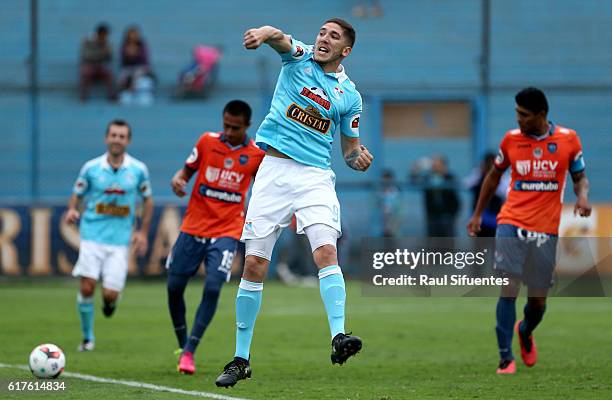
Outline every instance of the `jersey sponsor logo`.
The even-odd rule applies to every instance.
[[[556,169],[560,163],[558,161],[548,160],[518,160],[515,165],[516,170],[520,175],[525,176],[532,173],[533,177],[540,178],[552,178],[556,177]]]
[[[210,183],[218,183],[219,186],[233,189],[238,190],[242,181],[244,178],[245,174],[235,171],[208,166],[205,173],[206,180]]]
[[[219,180],[223,182],[224,181],[228,182],[241,183],[244,177],[244,174],[239,172],[226,170],[222,170]]]
[[[207,181],[212,182],[216,182],[219,178],[221,170],[220,168],[219,168],[208,166],[205,172],[205,177]]]
[[[519,191],[524,191],[547,192],[557,192],[559,189],[559,183],[556,181],[527,181],[517,180],[514,184],[514,190]]]
[[[556,169],[559,164],[559,161],[545,160],[533,160],[533,177],[540,178],[556,178]]]
[[[130,207],[127,205],[118,205],[110,203],[97,203],[95,207],[96,214],[119,217],[126,217],[130,215]]]
[[[358,115],[354,117],[351,122],[351,129],[358,129],[359,127],[360,115]]]
[[[111,195],[115,194],[116,195],[123,195],[126,193],[124,189],[119,186],[115,185],[109,187],[104,190],[104,194]]]
[[[239,163],[242,165],[244,165],[248,163],[249,157],[248,155],[244,154],[243,154],[239,156]]]
[[[546,243],[551,237],[551,235],[545,233],[530,231],[526,229],[521,228],[517,228],[516,232],[518,239],[524,242],[535,242],[537,247],[539,247]]]
[[[198,158],[198,152],[196,147],[194,147],[191,153],[186,160],[186,163],[191,164],[195,162]]]
[[[306,88],[308,87],[303,87],[302,91],[299,93],[303,96],[313,101],[321,106],[327,110],[330,110],[331,104],[324,90],[316,87]]]
[[[308,106],[305,110],[293,102],[288,108],[286,112],[286,116],[291,119],[305,126],[313,129],[323,134],[327,134],[331,125],[331,119],[323,118],[320,112],[314,106]]]
[[[242,194],[240,193],[225,191],[208,187],[202,184],[199,187],[199,194],[205,197],[211,198],[230,203],[241,203],[242,199]]]
[[[547,148],[550,153],[555,153],[557,149],[557,144],[553,142],[547,144]]]

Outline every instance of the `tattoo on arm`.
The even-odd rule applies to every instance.
[[[353,169],[358,170],[360,169],[356,166],[356,161],[360,154],[360,150],[354,149],[349,155],[345,156],[345,161],[348,166]]]

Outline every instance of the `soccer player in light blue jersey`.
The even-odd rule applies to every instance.
[[[225,366],[223,373],[216,379],[216,386],[233,387],[237,381],[251,376],[250,349],[255,321],[261,305],[264,278],[268,269],[274,245],[283,228],[289,225],[292,215],[296,216],[298,234],[307,234],[319,273],[321,297],[327,314],[332,340],[331,363],[342,364],[362,348],[361,338],[345,334],[345,284],[337,258],[336,241],[341,234],[340,207],[335,191],[335,175],[330,168],[332,144],[336,131],[340,131],[342,150],[347,166],[358,171],[366,171],[374,158],[359,140],[359,120],[362,109],[361,97],[340,62],[351,53],[355,40],[355,31],[349,23],[336,17],[325,22],[319,31],[314,45],[307,45],[271,26],[251,29],[244,34],[244,47],[254,50],[266,43],[280,54],[282,65],[269,113],[259,128],[255,140],[266,152],[256,177],[241,238],[246,244],[245,265],[236,300],[236,348],[234,359]]]
[[[105,140],[108,149],[106,153],[85,163],[76,180],[65,217],[65,222],[74,223],[80,220],[80,243],[79,256],[72,275],[80,278],[80,290],[77,297],[77,303],[83,337],[82,343],[78,346],[79,351],[93,351],[95,342],[93,330],[94,312],[93,299],[96,283],[101,277],[103,290],[103,314],[110,318],[116,307],[116,302],[125,285],[128,269],[129,245],[137,255],[144,255],[148,246],[147,236],[153,211],[153,202],[148,170],[145,164],[127,154],[126,149],[131,139],[131,128],[124,120],[113,120],[108,124]],[[140,229],[134,231],[135,210],[137,197],[143,198],[143,209]],[[82,214],[78,209],[85,198],[85,209]]]

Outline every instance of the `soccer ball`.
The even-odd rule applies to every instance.
[[[43,344],[36,347],[31,353],[29,359],[29,366],[32,373],[39,378],[56,378],[63,372],[65,365],[65,357],[63,351],[57,346],[53,344]]]

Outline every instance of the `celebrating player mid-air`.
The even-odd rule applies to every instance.
[[[223,133],[206,132],[200,137],[183,167],[172,177],[171,186],[176,195],[183,198],[187,182],[197,172],[196,182],[193,188],[180,233],[167,262],[168,274],[167,288],[169,308],[174,328],[181,351],[178,368],[179,372],[192,374],[196,371],[193,356],[201,338],[214,315],[223,283],[229,279],[233,260],[244,222],[244,210],[245,198],[252,178],[256,173],[264,154],[245,133],[251,122],[251,107],[240,99],[228,102],[223,111]],[[204,260],[206,271],[205,285],[201,302],[198,308],[190,336],[188,338],[185,312],[184,291],[190,277],[196,273]]]
[[[255,322],[261,304],[264,278],[268,269],[274,245],[283,228],[289,225],[292,215],[296,216],[298,234],[307,234],[320,280],[320,292],[327,314],[332,340],[331,362],[341,364],[361,349],[361,338],[345,334],[345,284],[337,258],[336,243],[341,232],[339,203],[335,191],[335,176],[330,167],[332,142],[336,129],[340,130],[343,155],[348,166],[359,171],[366,171],[374,158],[359,141],[359,120],[362,109],[361,96],[347,76],[341,61],[351,53],[355,40],[355,31],[347,21],[335,18],[326,21],[319,31],[314,46],[304,44],[270,25],[248,30],[244,36],[244,47],[255,50],[265,43],[278,52],[282,60],[282,67],[273,98],[270,111],[257,131],[256,143],[268,147],[254,184],[242,235],[246,248],[245,266],[236,300],[236,349],[234,359],[226,365],[223,372],[216,380],[216,385],[226,387],[235,385],[237,381],[251,376],[250,348]]]
[[[109,318],[115,310],[118,297],[124,287],[128,270],[128,248],[131,241],[132,249],[140,256],[146,252],[148,245],[147,236],[153,211],[153,203],[148,170],[145,164],[128,155],[126,149],[131,140],[131,128],[124,120],[113,120],[108,125],[105,138],[108,152],[88,162],[82,167],[75,184],[64,219],[69,223],[76,223],[80,218],[80,244],[78,260],[73,271],[73,276],[80,277],[80,289],[77,300],[83,338],[78,351],[92,351],[95,346],[93,325],[94,319],[93,296],[97,280],[102,279],[104,305],[102,313]],[[144,204],[140,230],[133,231],[136,196],[142,197]],[[79,206],[83,198],[86,198],[86,207],[81,219]]]
[[[588,198],[588,185],[580,140],[576,132],[548,121],[548,102],[543,92],[532,87],[521,90],[516,96],[516,114],[519,128],[507,132],[501,143],[499,153],[494,164],[484,181],[476,208],[467,228],[470,235],[475,235],[480,229],[482,212],[495,191],[503,173],[507,168],[511,167],[511,180],[507,200],[497,218],[495,269],[509,278],[510,284],[502,288],[496,311],[497,322],[496,327],[500,358],[497,374],[514,374],[516,369],[512,348],[513,327],[518,334],[522,360],[529,368],[537,363],[537,351],[535,341],[532,334],[544,315],[548,290],[552,284],[556,255],[556,245],[562,205],[562,199],[567,172],[571,174],[577,199],[573,212],[586,218],[592,213]],[[516,315],[515,303],[522,281],[528,288],[528,299],[524,309],[524,319],[515,325]]]

